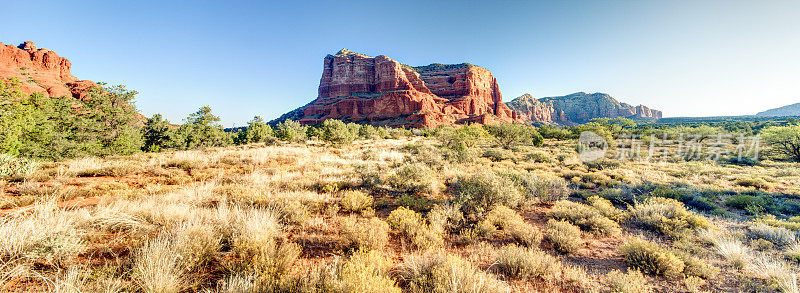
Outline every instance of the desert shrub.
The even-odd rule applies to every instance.
[[[361,186],[368,188],[372,188],[382,184],[381,173],[379,169],[376,165],[372,164],[359,164],[354,167],[355,172],[361,179]]]
[[[764,180],[765,179],[757,178],[739,178],[734,181],[737,185],[745,187],[753,187],[757,189],[766,190],[771,189],[772,185]]]
[[[547,223],[547,239],[553,246],[557,250],[563,253],[572,253],[577,251],[583,244],[581,237],[581,232],[579,228],[566,221],[558,221],[551,218]]]
[[[629,214],[627,218],[627,222],[637,226],[651,230],[672,238],[679,238],[684,236],[687,232],[691,232],[699,228],[708,228],[711,224],[703,217],[687,210],[682,203],[678,202],[677,200],[654,197],[648,199],[644,202],[633,207],[629,210]]]
[[[442,245],[444,241],[441,234],[443,229],[434,229],[424,221],[421,215],[411,210],[404,207],[400,207],[391,212],[387,220],[392,227],[401,231],[403,235],[410,239],[415,246],[424,249],[436,247]]]
[[[361,124],[358,130],[358,137],[362,138],[363,139],[379,139],[384,138],[386,137],[386,133],[382,133],[375,127],[371,125],[367,124]]]
[[[481,156],[490,160],[494,162],[500,162],[506,160],[510,160],[514,162],[515,158],[514,154],[510,151],[503,149],[497,149],[491,148],[493,149],[487,149]]]
[[[702,278],[705,279],[715,278],[720,271],[720,269],[699,258],[694,257],[687,252],[682,251],[675,249],[671,251],[683,261],[684,265],[684,269],[683,273],[685,276]]]
[[[436,137],[443,147],[453,151],[460,152],[473,148],[480,142],[488,138],[490,136],[481,125],[465,125],[456,127],[448,126],[440,128],[436,130]]]
[[[622,163],[617,160],[604,158],[588,162],[585,162],[585,165],[588,167],[589,171],[595,171],[615,169],[620,167]]]
[[[768,147],[767,154],[778,159],[785,159],[797,161],[800,161],[800,125],[793,125],[789,126],[774,126],[767,128],[762,131],[761,136]]]
[[[514,184],[492,172],[488,171],[484,171],[471,175],[465,175],[460,176],[454,181],[453,188],[456,193],[456,203],[460,204],[464,213],[480,216],[497,205],[502,205],[514,207],[523,199],[523,196]]]
[[[618,235],[621,231],[619,225],[610,219],[604,216],[596,209],[590,206],[565,200],[557,202],[548,214],[551,217],[558,220],[565,220],[573,224],[578,226],[583,230],[606,235]]]
[[[746,194],[735,194],[728,197],[725,201],[725,205],[732,207],[749,211],[760,210],[764,210],[762,209],[770,203],[763,197]]]
[[[356,249],[362,249],[381,250],[388,242],[389,225],[379,218],[361,219],[356,219],[352,217],[342,219],[340,226],[340,234],[344,236],[344,239],[347,245]]]
[[[501,229],[503,233],[507,234],[518,242],[528,246],[537,246],[542,238],[541,232],[535,227],[525,222],[523,218],[515,211],[505,206],[497,206],[487,214],[485,219],[478,224],[484,234],[493,233],[497,228]]]
[[[358,136],[357,130],[353,131],[347,124],[339,120],[333,119],[325,119],[320,127],[320,139],[335,146],[350,145]]]
[[[534,151],[536,152],[529,153],[525,155],[525,159],[536,163],[555,163],[557,160],[547,153],[540,151]]]
[[[605,174],[597,172],[592,173],[588,173],[581,176],[582,180],[587,183],[586,187],[603,186],[612,186],[616,183],[612,178]]]
[[[533,248],[527,248],[510,245],[501,249],[498,255],[496,262],[498,270],[509,277],[520,278],[538,278],[546,280],[555,280],[560,278],[562,273],[562,263],[552,256],[540,250]]]
[[[652,286],[649,285],[645,276],[638,270],[630,270],[626,273],[623,273],[617,270],[614,270],[608,273],[606,277],[613,292],[620,293],[647,293],[652,292]]]
[[[395,168],[393,173],[386,178],[386,183],[393,188],[404,192],[417,193],[437,193],[441,191],[441,184],[438,180],[436,174],[427,166],[421,163],[405,163]]]
[[[360,212],[367,209],[371,208],[373,204],[373,198],[370,196],[360,191],[354,190],[350,190],[345,192],[343,197],[340,203],[341,207],[346,211],[351,212]]]
[[[298,225],[302,225],[307,222],[310,217],[310,212],[307,206],[298,200],[283,199],[277,201],[273,204],[275,208],[275,210],[279,212],[280,216],[280,221],[285,224]]]
[[[498,123],[500,124],[486,125],[484,127],[493,138],[494,142],[499,146],[506,149],[510,149],[519,145],[530,144],[536,146],[541,146],[543,143],[543,138],[534,127],[513,123]]]
[[[498,174],[514,183],[527,200],[549,203],[566,198],[573,192],[566,181],[558,177],[542,176],[536,176],[530,173],[524,172],[520,172],[507,171]]]
[[[18,158],[13,155],[0,153],[0,178],[7,177],[18,177],[22,178],[31,176],[38,170],[41,164],[37,161],[32,159]]]
[[[631,267],[656,275],[660,275],[670,277],[675,277],[680,276],[684,269],[684,264],[681,259],[667,249],[661,247],[657,244],[640,239],[634,239],[624,244],[621,248],[621,252],[626,263]]]
[[[423,212],[431,209],[431,208],[434,203],[430,200],[424,196],[415,194],[404,194],[395,200],[395,203],[401,206],[407,207],[415,211]]]
[[[428,220],[432,230],[439,231],[450,231],[454,230],[458,227],[460,227],[464,220],[463,214],[458,205],[448,204],[444,205],[436,205],[427,215]]]
[[[795,242],[795,234],[791,231],[785,228],[781,227],[772,227],[765,224],[757,223],[748,227],[747,236],[751,239],[763,239],[772,243],[780,247],[783,247],[791,244]]]
[[[275,137],[281,140],[291,142],[297,142],[302,141],[306,139],[306,127],[300,124],[299,122],[291,120],[286,120],[277,124],[274,133]]]
[[[493,276],[480,270],[470,263],[454,255],[431,252],[424,254],[416,254],[406,259],[399,269],[399,275],[408,286],[410,292],[418,293],[429,292],[472,292],[476,293],[509,292],[510,287]]]
[[[146,121],[142,130],[143,142],[142,151],[155,152],[161,151],[164,148],[170,147],[173,138],[174,132],[170,127],[168,121],[163,118],[161,114],[155,114]]]
[[[624,212],[618,209],[608,200],[604,198],[597,196],[592,196],[587,199],[587,203],[598,211],[604,216],[614,221],[618,222],[623,218]]]
[[[280,292],[368,292],[372,293],[385,292],[402,292],[389,275],[392,263],[384,254],[378,251],[370,251],[357,251],[345,261],[338,261],[330,265],[319,266],[302,275],[293,287],[284,289]]]
[[[788,219],[778,219],[773,215],[762,215],[754,221],[758,223],[763,223],[775,227],[781,227],[795,231],[800,231],[800,216],[795,216]]]

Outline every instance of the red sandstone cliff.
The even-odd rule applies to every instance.
[[[599,93],[588,94],[580,92],[564,96],[535,99],[530,94],[525,94],[506,104],[520,115],[520,119],[527,122],[538,122],[548,124],[573,124],[584,123],[595,118],[650,118],[661,119],[662,112],[642,105],[634,106],[620,102],[607,94]]]
[[[0,44],[0,79],[18,78],[21,82],[20,90],[26,93],[41,93],[51,97],[68,95],[81,99],[89,89],[96,85],[93,81],[79,80],[71,74],[71,64],[69,60],[60,56],[55,52],[47,49],[37,48],[34,43],[29,41],[17,46]]]
[[[385,56],[372,57],[343,49],[335,55],[325,56],[317,98],[307,105],[284,115],[277,120],[294,119],[306,124],[315,124],[327,119],[338,119],[348,121],[383,125],[417,127],[433,127],[445,124],[473,122],[482,123],[491,123],[497,121],[513,122],[518,120],[517,115],[504,104],[496,80],[488,70],[469,64],[448,65],[436,64],[420,67],[410,67]]]

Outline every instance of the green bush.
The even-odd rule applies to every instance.
[[[345,123],[339,120],[333,119],[328,119],[323,121],[320,127],[320,139],[335,146],[342,146],[352,144],[358,136],[358,129],[352,129],[355,127],[350,127]]]
[[[297,142],[302,141],[306,139],[306,131],[307,127],[303,126],[299,122],[291,120],[286,120],[277,124],[274,133],[277,138],[284,141],[293,142]]]
[[[677,277],[682,274],[685,266],[684,262],[678,257],[667,249],[661,247],[654,243],[639,239],[634,239],[624,244],[621,248],[621,252],[626,263],[632,267],[654,275],[660,275],[668,277]]]
[[[255,116],[250,122],[249,120],[247,127],[243,130],[237,133],[236,144],[243,144],[250,143],[265,142],[274,139],[274,132],[271,126],[265,123],[263,119],[259,116]]]
[[[48,97],[38,93],[24,95],[19,89],[21,84],[18,79],[13,78],[9,80],[0,80],[0,153],[52,160],[83,156],[127,155],[140,151],[143,143],[139,117],[134,104],[134,99],[137,92],[128,90],[123,86],[107,86],[103,83],[89,90],[83,98],[79,100],[70,96]]]
[[[460,176],[456,179],[452,187],[455,191],[456,195],[456,203],[461,205],[462,209],[466,214],[480,217],[483,214],[497,205],[516,207],[523,198],[523,196],[513,182],[505,179],[490,171],[483,171],[472,175]]]
[[[513,152],[507,150],[501,149],[496,149],[492,148],[487,150],[483,153],[482,157],[487,158],[492,161],[495,162],[502,162],[500,161],[508,160],[515,161],[515,158]]]
[[[627,218],[627,222],[633,225],[654,231],[671,238],[676,239],[683,237],[689,233],[701,228],[708,228],[712,225],[703,217],[687,210],[684,205],[676,200],[672,199],[654,197],[648,199],[643,203],[636,205],[629,210],[629,214]]]
[[[487,131],[493,138],[495,143],[502,148],[509,149],[520,145],[529,144],[536,146],[541,146],[543,143],[543,138],[534,127],[513,123],[501,123],[497,124],[484,126]]]
[[[571,194],[572,190],[566,181],[557,177],[541,176],[537,176],[527,172],[521,171],[522,172],[508,170],[508,171],[496,173],[503,178],[513,183],[524,197],[530,201],[536,201],[548,203],[563,199]]]
[[[800,125],[792,125],[788,126],[774,126],[767,128],[762,131],[761,136],[768,148],[767,154],[773,158],[800,161]]]
[[[581,232],[579,228],[566,221],[558,221],[551,218],[547,223],[547,239],[553,246],[557,250],[563,253],[567,253],[567,254],[576,252],[583,244],[581,237]]]
[[[551,217],[558,220],[565,220],[575,225],[579,226],[583,230],[599,234],[610,235],[617,235],[621,233],[619,225],[612,220],[604,216],[596,209],[590,206],[565,200],[563,200],[556,203],[548,214]]]

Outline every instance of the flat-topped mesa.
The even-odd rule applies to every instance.
[[[343,49],[335,55],[329,55],[324,58],[322,75],[316,99],[307,105],[284,115],[277,120],[294,119],[306,124],[316,124],[328,119],[337,119],[355,122],[383,125],[417,127],[433,127],[445,124],[474,122],[489,123],[496,121],[504,121],[511,122],[516,120],[516,114],[502,103],[502,98],[496,80],[488,70],[470,64],[444,65],[440,64],[418,67],[410,67],[383,55],[372,57]]]
[[[581,91],[570,95],[554,97],[547,97],[536,100],[530,94],[525,94],[506,104],[519,114],[522,120],[529,122],[568,124],[584,123],[596,118],[651,118],[660,119],[662,115],[661,111],[655,110],[642,105],[634,106],[619,102],[608,94],[600,93],[588,94]]]
[[[91,87],[96,86],[95,82],[79,80],[71,74],[71,63],[68,59],[61,57],[55,52],[47,49],[37,48],[33,42],[28,41],[18,46],[0,44],[0,79],[16,78],[21,81],[20,90],[25,93],[41,93],[51,97],[62,96],[72,96],[81,99]]]

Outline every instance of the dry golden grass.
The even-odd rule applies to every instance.
[[[645,200],[637,191],[648,184],[673,189],[691,189],[695,200],[704,189],[716,192],[715,204],[725,208],[725,193],[756,192],[755,188],[737,178],[759,178],[767,183],[755,187],[784,196],[800,190],[800,166],[791,163],[763,162],[757,166],[740,166],[701,161],[628,161],[595,166],[583,165],[569,141],[547,141],[544,147],[521,146],[514,160],[493,161],[479,156],[489,145],[478,145],[474,151],[460,154],[439,147],[436,139],[417,137],[408,139],[359,141],[349,147],[333,148],[312,142],[270,146],[254,145],[104,158],[87,158],[44,164],[26,178],[0,181],[3,209],[0,214],[0,289],[10,291],[113,292],[262,292],[421,292],[596,291],[615,290],[620,292],[717,290],[740,285],[731,275],[745,275],[757,290],[795,291],[798,252],[793,220],[760,217],[758,225],[745,222],[749,211],[726,209],[729,213],[712,217],[668,200]],[[631,237],[644,237],[663,247],[691,248],[691,257],[677,253],[668,258],[671,263],[683,262],[685,269],[663,271],[674,278],[645,276],[628,269],[621,248]],[[658,258],[658,249],[651,249],[635,260],[636,266]],[[773,247],[755,252],[758,239],[774,243]],[[621,196],[605,198],[614,189]],[[706,262],[721,267],[717,273]],[[643,266],[645,272],[663,273]],[[623,202],[635,193],[634,202]]]

